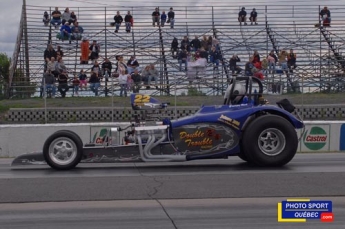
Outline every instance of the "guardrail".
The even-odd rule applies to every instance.
[[[101,135],[103,129],[111,127],[126,127],[131,123],[120,122],[118,123],[91,123],[69,124],[57,124],[25,125],[0,125],[0,157],[15,157],[25,153],[41,151],[45,140],[49,136],[57,130],[70,130],[76,132],[81,138],[84,143],[94,142],[95,139]],[[298,130],[298,134],[300,138],[298,149],[298,153],[305,152],[338,152],[345,151],[345,121],[305,121],[305,127],[304,131]]]

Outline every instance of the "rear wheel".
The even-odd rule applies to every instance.
[[[43,148],[43,152],[44,158],[48,165],[55,169],[62,170],[66,170],[74,168],[81,160],[83,153],[83,145],[82,141],[78,135],[71,131],[66,130],[62,130],[56,132],[49,137],[45,142]]]
[[[287,164],[296,154],[298,143],[297,133],[291,123],[283,117],[275,115],[265,115],[257,118],[250,123],[244,132],[242,142],[246,143],[242,145],[244,154],[248,161],[260,166],[281,166]]]

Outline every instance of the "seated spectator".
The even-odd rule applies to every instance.
[[[124,62],[123,56],[116,56],[117,63],[114,65],[116,66],[115,71],[118,75],[119,74],[124,70],[127,71],[127,66]]]
[[[79,95],[78,93],[79,89],[80,81],[77,76],[74,76],[74,78],[72,82],[73,88],[73,97],[74,95],[78,96]]]
[[[133,93],[139,93],[140,87],[141,87],[142,77],[138,70],[139,69],[135,69],[133,73],[132,72],[131,77],[132,79],[134,84],[133,87]]]
[[[48,93],[51,89],[52,97],[53,98],[55,98],[56,90],[55,82],[55,78],[53,74],[52,74],[50,70],[47,70],[45,74],[44,75],[42,84],[45,85],[44,92],[45,90],[45,95],[43,96],[47,97],[47,91]]]
[[[171,44],[171,50],[173,58],[176,59],[178,54],[178,41],[176,37],[175,36]]]
[[[139,64],[135,56],[130,56],[132,57],[128,60],[127,64],[127,68],[128,74],[132,74],[136,68],[137,69],[139,70]]]
[[[160,18],[160,14],[158,8],[155,8],[155,10],[152,14],[152,23],[153,27],[155,27],[156,22],[158,27],[160,24],[159,22]]]
[[[200,44],[202,45],[200,46],[204,48],[204,50],[209,51],[208,48],[208,39],[206,35],[203,35],[203,39],[202,39]]]
[[[80,83],[79,86],[81,91],[83,88],[83,84],[85,88],[86,91],[87,87],[87,76],[84,71],[82,68],[79,74],[79,79]]]
[[[48,11],[45,11],[43,16],[43,20],[42,20],[45,26],[49,26],[48,25],[50,21],[50,18],[48,13],[46,12]]]
[[[282,50],[279,55],[278,57],[279,63],[281,66],[283,72],[286,73],[288,69],[287,62],[287,57],[288,55],[286,51],[284,50]]]
[[[292,74],[294,68],[295,70],[297,66],[296,63],[296,55],[293,51],[293,49],[290,49],[290,52],[287,57],[287,64],[289,69]]]
[[[51,64],[54,66],[50,67],[50,69],[52,74],[57,78],[60,73],[59,63],[53,56],[51,59]]]
[[[257,61],[253,63],[254,67],[258,69],[259,70],[263,69],[262,68],[262,64],[261,61]]]
[[[240,23],[241,26],[243,21],[245,26],[246,24],[247,26],[246,19],[247,19],[246,16],[247,14],[245,10],[245,7],[242,7],[242,8],[238,15],[238,20]]]
[[[278,61],[278,59],[274,52],[274,51],[273,49],[267,57],[268,65],[269,74],[270,73],[275,73],[276,68],[276,64]]]
[[[150,89],[151,81],[155,81],[156,88],[158,89],[158,85],[157,87],[158,81],[158,72],[155,68],[153,64],[149,64],[151,65],[146,66],[142,73],[143,80],[145,85],[147,85],[146,88],[149,89]]]
[[[120,97],[124,96],[123,95],[123,93],[126,98],[127,96],[127,90],[128,84],[127,86],[128,75],[126,71],[124,70],[123,69],[119,75],[119,79],[118,77],[120,88]]]
[[[63,50],[62,52],[61,46],[57,46],[57,48],[56,52],[57,56],[63,57],[64,55]]]
[[[55,11],[52,12],[52,18],[50,22],[54,27],[55,25],[55,29],[59,28],[58,27],[61,23],[61,13],[58,9],[58,7],[55,7]]]
[[[219,51],[215,49],[217,48],[213,46],[211,49],[210,54],[209,52],[210,58],[210,62],[213,63],[215,69],[218,68],[219,64],[220,63],[222,58],[221,59],[221,55]]]
[[[207,61],[208,63],[208,58],[209,54],[202,46],[198,52],[200,57],[201,58],[205,58]]]
[[[133,18],[130,12],[131,11],[128,11],[126,16],[125,17],[124,21],[125,19],[126,32],[129,33],[130,33],[131,29],[131,28],[133,25]]]
[[[242,67],[241,69],[238,65],[237,67],[237,62],[240,62],[241,61],[239,57],[235,54],[230,58],[229,63],[231,72],[232,70],[232,75],[234,75],[236,71],[236,74],[238,74],[242,71]]]
[[[175,14],[172,7],[171,7],[169,12],[168,13],[168,19],[167,23],[170,23],[170,28],[173,29],[174,27],[175,20],[174,17],[175,19]]]
[[[264,75],[261,71],[254,67],[252,70],[253,76],[261,80],[265,79],[264,78]]]
[[[252,76],[253,74],[252,70],[253,70],[254,67],[253,62],[253,57],[251,57],[250,59],[249,57],[249,61],[245,64],[245,75],[248,76]]]
[[[167,14],[166,16],[165,11],[162,11],[161,18],[160,17],[161,21],[161,25],[163,28],[165,24],[167,19]]]
[[[198,36],[194,36],[196,37],[190,42],[190,46],[191,48],[194,52],[198,51],[201,47],[201,43],[199,39],[198,40]]]
[[[68,77],[67,72],[65,69],[63,72],[59,74],[58,79],[58,90],[60,93],[63,99],[64,97],[65,99],[66,93],[69,89],[68,82]]]
[[[187,51],[184,49],[183,49],[179,52],[178,59],[179,64],[180,68],[180,71],[182,71],[182,64],[185,64],[185,71],[187,71]]]
[[[63,42],[66,36],[67,37],[68,37],[69,42],[71,45],[71,29],[68,22],[67,22],[61,27],[60,32],[60,37]]]
[[[46,61],[47,65],[46,63],[46,71],[50,72],[50,73],[54,71],[55,69],[55,59],[53,56],[51,59],[47,58]]]
[[[84,37],[80,45],[81,53],[80,60],[80,64],[88,64],[90,50],[89,49],[89,42],[86,37]]]
[[[213,45],[213,40],[212,36],[209,36],[207,40],[207,49],[205,49],[209,52],[210,52]]]
[[[91,72],[92,72],[96,73],[99,79],[101,79],[102,76],[101,71],[101,67],[100,67],[98,62],[96,60],[94,64],[91,68]]]
[[[48,44],[46,50],[44,52],[44,62],[45,60],[44,69],[44,73],[47,69],[47,60],[50,60],[53,56],[54,58],[54,62],[55,60],[55,59],[57,56],[56,52],[51,44]]]
[[[71,14],[69,10],[69,8],[66,8],[61,17],[62,18],[62,22],[63,26],[67,21],[68,23],[71,18]]]
[[[74,25],[71,30],[72,35],[73,39],[77,40],[81,40],[82,36],[82,35],[84,31],[83,27],[79,26],[79,23],[76,21],[75,20]]]
[[[55,65],[55,69],[59,74],[65,71],[67,71],[67,69],[62,58],[63,57],[58,56],[57,61]]]
[[[268,61],[265,57],[261,62],[261,67],[263,68],[261,68],[263,73],[266,74],[267,73],[268,65]]]
[[[254,21],[255,25],[257,25],[257,13],[255,8],[254,7],[250,15],[250,17],[251,24],[252,26]]]
[[[98,76],[95,72],[91,72],[91,75],[89,81],[89,86],[91,90],[91,91],[95,93],[95,96],[98,96],[98,90],[100,86],[100,80]]]
[[[119,10],[118,12],[117,10],[117,13],[114,17],[114,19],[115,31],[113,32],[118,33],[118,31],[123,21],[122,15],[121,17]]]
[[[320,12],[319,14],[322,22],[323,22],[323,26],[330,26],[331,20],[331,14],[327,6],[325,6]]]
[[[210,35],[209,40],[210,38],[211,37],[212,43],[212,47],[213,45],[216,49],[216,50],[220,51],[220,45],[218,44],[220,44],[219,40],[214,37],[213,36],[213,39]]]
[[[91,52],[89,59],[93,60],[92,61],[92,63],[95,63],[99,57],[100,47],[97,43],[96,39],[95,41],[94,39],[93,42],[90,46],[89,49]]]
[[[70,24],[71,25],[72,23],[74,26],[76,21],[77,23],[77,17],[74,12],[73,10],[70,15],[70,19],[68,21]]]
[[[108,58],[106,58],[104,62],[102,64],[102,74],[105,78],[107,82],[108,80],[108,79],[111,75],[112,68],[112,64]]]
[[[190,44],[189,40],[187,36],[184,36],[184,37],[181,42],[181,47],[179,48],[184,49],[186,49],[189,53],[190,51]]]
[[[260,56],[257,50],[254,50],[253,57],[253,63],[258,62],[260,62]]]

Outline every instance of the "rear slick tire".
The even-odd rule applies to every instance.
[[[264,115],[257,118],[250,123],[244,132],[242,142],[247,143],[243,145],[243,151],[247,161],[259,166],[283,166],[292,160],[297,151],[298,143],[298,139],[296,131],[293,125],[289,121],[282,117],[277,115]]]

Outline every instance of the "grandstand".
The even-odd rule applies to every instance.
[[[341,91],[345,90],[344,60],[345,28],[342,15],[345,11],[344,6],[328,6],[332,13],[332,27],[314,27],[319,22],[318,13],[323,6],[311,6],[298,8],[270,5],[246,6],[248,15],[254,6],[258,14],[258,25],[240,26],[237,20],[237,14],[241,6],[201,6],[195,7],[173,6],[176,16],[175,28],[171,29],[168,24],[164,27],[152,27],[151,14],[156,6],[118,7],[86,7],[70,8],[76,13],[79,23],[84,29],[84,34],[90,41],[97,40],[101,48],[99,62],[102,63],[105,58],[109,58],[112,63],[116,63],[115,57],[123,54],[125,62],[134,54],[137,58],[142,69],[149,64],[154,63],[160,72],[158,89],[143,89],[147,94],[160,95],[187,94],[191,92],[191,87],[199,93],[210,95],[221,95],[226,88],[231,75],[228,69],[228,61],[235,52],[241,59],[240,65],[243,69],[246,62],[256,49],[264,59],[271,50],[279,51],[293,49],[297,55],[297,70],[292,74],[267,74],[264,82],[266,86],[270,83],[279,83],[284,88],[283,92],[298,92]],[[59,31],[50,26],[44,26],[42,22],[43,11],[47,11],[50,15],[56,6],[33,6],[24,4],[22,11],[16,45],[12,59],[8,89],[8,98],[38,96],[40,91],[44,66],[43,54],[48,44],[60,45],[64,53],[64,61],[70,76],[78,74],[81,69],[85,69],[88,74],[92,65],[83,65],[79,63],[80,49],[80,41],[61,41],[56,36]],[[173,37],[178,37],[179,43],[186,34],[191,41],[195,36],[214,36],[220,41],[222,54],[224,59],[222,68],[216,69],[209,63],[206,68],[206,74],[191,80],[185,71],[180,71],[178,61],[171,56],[170,47]],[[130,33],[126,33],[124,23],[117,34],[113,31],[116,29],[109,24],[113,21],[113,17],[118,9],[123,17],[129,9],[134,18],[134,26]],[[100,96],[116,95],[120,92],[115,79],[108,83],[102,82]],[[82,91],[81,96],[93,96],[92,91]],[[68,6],[58,6],[61,12]],[[164,11],[168,12],[169,7],[164,7]]]

